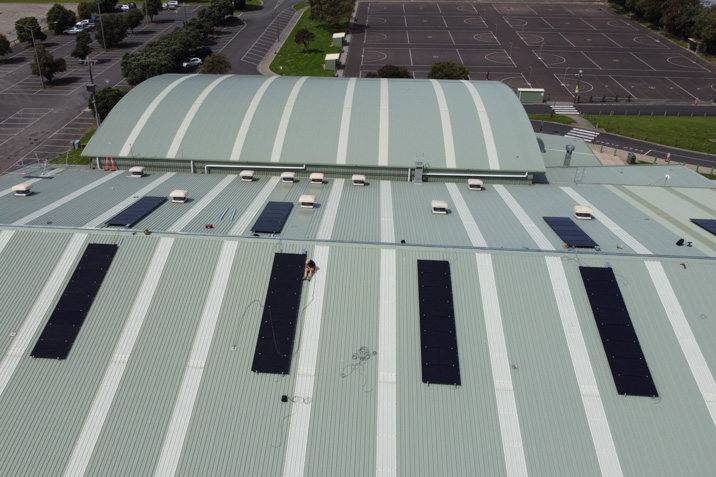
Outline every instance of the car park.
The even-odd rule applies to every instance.
[[[193,68],[202,65],[203,61],[199,58],[194,57],[185,62],[183,62],[183,67],[186,68]]]
[[[189,53],[190,57],[194,57],[203,60],[207,57],[212,54],[212,51],[210,47],[202,46],[204,47],[201,47],[197,48]]]
[[[84,31],[82,28],[72,27],[72,28],[64,30],[63,33],[63,34],[68,35],[76,35],[81,32]]]

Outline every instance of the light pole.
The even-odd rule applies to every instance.
[[[577,77],[578,81],[577,85],[575,89],[575,94],[578,94],[579,92],[579,88],[582,76],[583,76],[583,70],[580,69],[578,73],[574,75]]]
[[[105,39],[103,26],[101,9],[99,0],[97,0],[98,12],[99,16],[101,33],[102,37],[102,43],[103,49],[106,53],[106,43]]]
[[[19,26],[23,28],[29,29],[31,33],[32,44],[35,55],[39,76],[41,81],[42,89],[45,89],[44,79],[42,74],[40,60],[36,49],[36,45],[34,35],[34,28],[40,28],[39,24],[37,27],[21,25],[16,23],[15,26]]]
[[[511,42],[509,43],[510,47],[509,53],[509,57],[512,61],[511,55],[512,51],[512,47],[513,43]]]
[[[529,73],[528,84],[531,88],[531,78],[532,72],[532,68],[530,65],[529,69]]]

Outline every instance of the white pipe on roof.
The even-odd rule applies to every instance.
[[[483,177],[506,178],[528,178],[528,171],[521,174],[504,174],[466,173],[449,173],[427,172],[423,172],[423,176],[444,176],[448,177],[452,176],[457,177]]]
[[[253,169],[264,169],[303,170],[307,169],[305,164],[302,166],[263,166],[253,165],[249,166]],[[237,165],[209,164],[204,166],[204,173],[208,175],[208,168],[242,168],[250,167],[245,164]]]

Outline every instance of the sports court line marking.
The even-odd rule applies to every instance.
[[[547,20],[545,17],[540,17],[549,28],[553,30],[556,30]]]
[[[456,43],[451,33],[452,32],[448,30],[448,33],[453,44],[457,44]],[[461,61],[462,63],[462,60]]]
[[[396,416],[397,398],[396,353],[396,251],[392,249],[381,249],[380,279],[379,326],[377,402],[376,426],[377,430],[376,449],[376,477],[392,477],[397,475],[397,420]]]
[[[632,98],[637,99],[639,99],[633,94],[624,86],[612,76],[607,76],[626,92],[629,94],[632,94]]]
[[[672,78],[665,77],[665,79],[669,81],[690,96],[695,99],[699,99],[698,98],[690,93],[678,84],[672,80],[670,79]]]
[[[630,52],[629,54],[648,67],[650,70],[655,71],[656,71],[654,68],[649,65],[635,54]]]
[[[600,30],[589,23],[583,18],[580,18],[580,20],[584,23],[590,28],[595,31]]]
[[[587,54],[587,52],[581,51],[579,51],[579,53],[592,63],[600,70],[602,69],[599,65],[590,58]]]
[[[307,75],[299,79],[294,85],[291,91],[284,107],[280,122],[276,131],[275,139],[270,159],[271,162],[277,162],[280,160],[283,147],[287,132],[287,130],[296,100],[303,85],[308,78]]]
[[[456,48],[455,50],[461,63],[465,64],[465,63],[460,54],[459,49]]]

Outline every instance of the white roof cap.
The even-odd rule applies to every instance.
[[[187,190],[183,190],[177,189],[178,190],[173,190],[170,194],[171,199],[172,198],[186,198],[188,193],[188,191]]]
[[[322,182],[324,178],[324,173],[320,172],[313,172],[315,173],[311,173],[309,177],[311,181],[316,181],[316,182],[320,181]]]
[[[440,200],[432,200],[431,203],[431,208],[436,209],[447,209],[448,205],[446,201]]]
[[[482,186],[483,184],[483,180],[476,178],[469,178],[468,181],[468,185],[473,186]]]
[[[253,177],[254,175],[254,171],[252,170],[243,170],[239,173],[242,178],[247,177]]]
[[[145,167],[143,166],[134,166],[129,169],[130,174],[131,173],[143,173],[145,169]]]
[[[315,202],[315,195],[304,194],[299,197],[299,203],[303,205],[304,204],[309,204],[313,205]]]
[[[32,184],[30,183],[22,183],[24,184],[19,184],[12,187],[12,191],[23,192],[28,191],[32,188]]]
[[[281,173],[281,179],[284,180],[288,179],[293,180],[295,177],[295,172],[291,171],[286,171]]]
[[[573,207],[573,211],[577,214],[580,214],[589,215],[593,214],[593,209],[587,206],[576,205]]]

